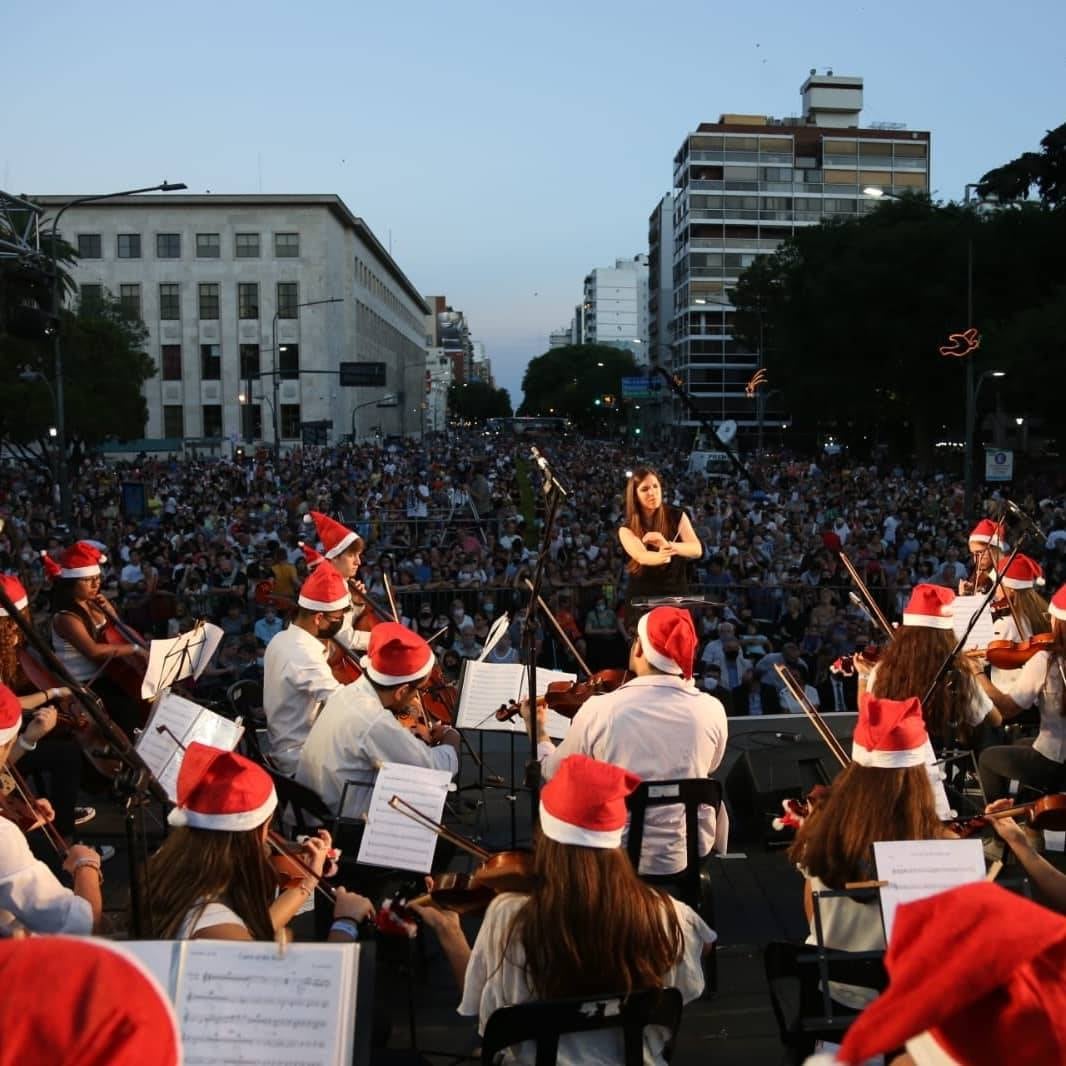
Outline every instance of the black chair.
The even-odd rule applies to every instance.
[[[498,1009],[489,1017],[482,1040],[481,1061],[484,1066],[495,1063],[504,1049],[531,1040],[536,1044],[535,1066],[552,1066],[557,1060],[559,1040],[564,1035],[621,1028],[624,1051],[623,1066],[642,1066],[644,1059],[644,1031],[649,1026],[660,1026],[668,1032],[663,1055],[668,1061],[672,1056],[682,1013],[682,996],[677,988],[640,990],[627,996],[587,997],[528,1003]]]
[[[683,805],[686,842],[686,866],[676,874],[659,876],[642,875],[642,880],[663,888],[695,910],[711,928],[715,928],[715,912],[713,890],[707,861],[699,853],[700,838],[699,831],[701,805],[714,808],[716,820],[720,817],[723,794],[722,783],[712,777],[663,781],[643,781],[627,799],[630,821],[627,839],[627,851],[634,868],[638,870],[643,843],[646,811],[653,807]],[[717,991],[717,973],[716,944],[703,959],[707,995]]]
[[[261,683],[254,679],[244,679],[236,682],[229,686],[226,693],[226,698],[234,717],[240,717],[251,723],[262,725],[265,721],[263,710],[263,688]]]
[[[262,764],[272,778],[278,798],[278,810],[286,824],[290,822],[300,834],[312,833],[317,829],[323,827],[334,830],[335,817],[332,811],[317,793],[310,788],[279,772],[267,761]],[[285,818],[286,813],[292,817]]]

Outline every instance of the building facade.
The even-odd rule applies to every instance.
[[[336,442],[348,435],[417,435],[422,429],[426,365],[425,302],[364,221],[334,195],[169,195],[127,197],[73,207],[63,218],[62,235],[80,254],[71,272],[83,299],[109,291],[143,320],[157,375],[144,385],[148,409],[147,437],[274,442],[276,432],[285,448],[302,441]],[[341,386],[338,372],[341,363],[383,364],[384,384]],[[35,198],[47,209],[57,209],[74,197],[46,196]]]
[[[609,345],[632,351],[638,361],[647,362],[648,328],[648,257],[644,253],[629,259],[618,259],[613,267],[595,268],[584,279],[584,343]]]
[[[755,402],[746,396],[744,387],[761,364],[763,352],[745,347],[733,335],[732,291],[742,271],[759,256],[772,252],[791,234],[829,218],[857,216],[876,208],[877,200],[862,191],[872,186],[897,195],[928,192],[930,172],[930,134],[891,124],[862,127],[863,79],[811,73],[801,88],[803,114],[784,119],[747,115],[722,115],[717,123],[704,123],[686,137],[674,159],[671,368],[712,421],[735,420],[744,436],[760,430],[763,421],[779,426],[784,418],[770,387]],[[660,276],[664,271],[662,201],[652,216],[650,237],[658,227]],[[676,424],[694,426],[676,404],[671,419]],[[664,309],[659,294],[655,327],[661,334]]]

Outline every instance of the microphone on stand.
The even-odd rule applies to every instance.
[[[530,448],[531,457],[540,470],[544,479],[542,488],[545,493],[549,492],[553,479],[552,473],[547,459],[546,459],[535,445],[531,445]]]
[[[1021,508],[1009,499],[1005,499],[1006,506],[1015,516],[1019,518],[1031,528],[1042,540],[1047,541],[1047,536],[1029,515]]]

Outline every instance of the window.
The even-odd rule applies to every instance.
[[[184,414],[182,405],[163,405],[163,434],[165,438],[184,438]]]
[[[161,345],[162,381],[182,381],[182,354],[180,345]],[[173,434],[164,434],[168,437]]]
[[[160,319],[166,321],[180,320],[180,286],[174,282],[159,285]]]
[[[103,301],[103,286],[99,284],[83,284],[80,288],[81,303],[83,307],[97,306]]]
[[[258,344],[240,344],[239,349],[239,355],[240,377],[241,381],[246,381],[258,379],[260,374],[260,350]]]
[[[220,258],[220,235],[216,233],[198,233],[196,236],[196,254],[198,258]]]
[[[299,257],[299,233],[276,233],[274,237],[275,251],[275,257]]]
[[[203,438],[218,438],[222,436],[222,406],[217,404],[205,404],[202,408],[202,419],[203,423],[202,434]]]
[[[298,290],[298,283],[292,282],[278,282],[277,287],[277,297],[276,304],[278,317],[282,319],[293,319],[298,317],[298,306],[299,301]]]
[[[121,259],[137,259],[141,258],[141,243],[139,234],[119,234],[117,238],[117,257]]]
[[[299,378],[299,344],[289,343],[284,345],[279,345],[278,355],[279,359],[278,363],[279,379],[284,380],[295,380]]]
[[[141,297],[139,284],[121,284],[119,288],[119,300],[122,311],[128,318],[139,319],[141,315]]]
[[[258,233],[237,233],[235,236],[235,258],[258,258],[260,255],[260,237]]]
[[[78,256],[82,259],[97,259],[102,258],[102,240],[100,234],[79,234],[77,239],[78,241]]]
[[[245,403],[241,407],[242,435],[243,439],[250,442],[262,438],[262,406],[258,403]]]
[[[301,409],[299,404],[281,404],[280,409],[280,434],[283,439],[291,439],[300,437],[300,417]]]
[[[160,259],[176,259],[181,257],[181,235],[176,233],[161,233],[156,235],[156,256]]]
[[[201,358],[201,380],[221,380],[221,357],[220,344],[200,344]]]
[[[199,319],[204,320],[217,320],[219,316],[219,285],[215,283],[200,283],[198,287],[199,297]]]
[[[259,287],[257,283],[238,283],[238,313],[240,319],[259,319]]]

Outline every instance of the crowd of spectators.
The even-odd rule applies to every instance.
[[[8,461],[0,467],[0,569],[17,571],[35,596],[44,584],[39,554],[79,538],[97,541],[110,558],[104,586],[128,622],[149,635],[173,635],[205,617],[220,625],[226,637],[200,686],[208,696],[260,670],[265,646],[284,624],[282,613],[255,595],[266,580],[279,601],[293,600],[308,567],[300,541],[314,542],[314,527],[303,520],[310,509],[326,511],[360,533],[367,545],[360,575],[374,601],[385,603],[387,574],[406,622],[434,641],[446,674],[456,678],[463,659],[478,657],[494,620],[505,610],[512,620],[507,636],[490,654],[495,662],[515,661],[521,648],[528,589],[541,542],[543,511],[540,477],[521,441],[470,429],[420,442],[299,450],[275,467],[268,453],[234,459],[157,459],[141,456],[132,464],[95,458],[76,473],[72,529],[60,525],[54,490],[44,472]],[[947,478],[851,464],[841,455],[817,461],[775,456],[752,467],[752,480],[686,474],[686,453],[668,461],[634,454],[618,445],[574,437],[544,446],[566,491],[548,551],[542,591],[561,627],[592,669],[623,664],[628,638],[621,609],[625,595],[624,556],[617,538],[628,466],[643,458],[661,471],[666,501],[685,507],[706,550],[692,568],[692,588],[720,605],[695,609],[701,641],[698,683],[718,694],[733,714],[791,709],[768,666],[781,659],[793,665],[817,701],[837,707],[828,664],[875,636],[864,614],[851,601],[836,550],[846,551],[887,616],[898,619],[913,584],[924,581],[955,587],[968,572],[967,533],[980,515],[963,515],[962,485]],[[1047,534],[1025,546],[1044,566],[1051,590],[1066,579],[1066,511],[1062,497],[1023,492],[1020,502]],[[542,618],[537,634],[541,663],[567,670],[576,664],[566,644]],[[143,514],[129,513],[130,486],[143,486]],[[1000,501],[994,492],[980,502],[980,513],[997,515]]]

